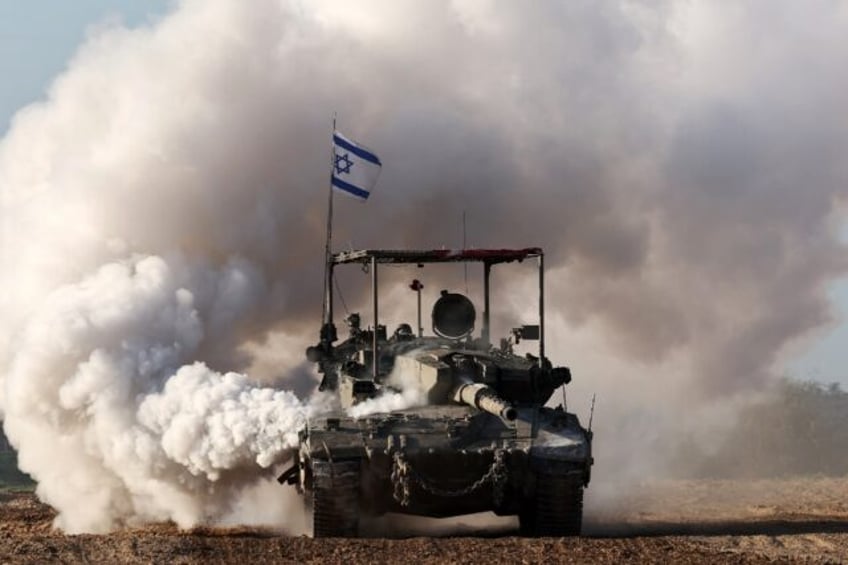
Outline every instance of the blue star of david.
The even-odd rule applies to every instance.
[[[349,159],[349,154],[347,153],[341,156],[335,155],[335,166],[337,174],[350,174],[350,171],[353,164],[353,161]]]

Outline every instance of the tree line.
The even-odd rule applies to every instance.
[[[825,385],[812,382],[801,382],[785,379],[771,398],[751,405],[741,413],[732,429],[719,441],[717,449],[706,450],[693,441],[685,441],[678,453],[678,457],[687,474],[705,477],[750,477],[765,478],[798,475],[818,474],[836,476],[848,475],[848,393],[837,384]]]

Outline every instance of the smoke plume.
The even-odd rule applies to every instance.
[[[848,176],[845,49],[848,9],[840,5],[754,1],[731,7],[702,2],[512,2],[495,0],[255,2],[183,0],[156,24],[132,30],[113,23],[93,31],[41,101],[19,111],[0,147],[0,400],[5,430],[19,451],[21,466],[38,481],[38,495],[59,510],[58,525],[71,532],[100,531],[137,521],[171,519],[183,526],[249,516],[246,492],[285,460],[300,421],[333,399],[302,397],[314,378],[301,363],[301,351],[317,334],[331,116],[337,112],[340,129],[374,148],[385,164],[378,189],[364,207],[340,200],[336,206],[336,247],[459,247],[461,210],[467,210],[469,247],[543,246],[547,253],[548,355],[575,370],[569,405],[585,416],[592,392],[598,391],[597,482],[657,470],[672,430],[726,425],[740,399],[769,385],[787,348],[831,320],[825,286],[846,268],[838,233]],[[533,314],[532,284],[505,278],[494,288],[513,326]],[[436,296],[438,284],[425,278],[425,301]],[[365,297],[350,291],[348,306],[359,309]],[[410,302],[398,290],[387,303]]]

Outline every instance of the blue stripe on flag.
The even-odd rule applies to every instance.
[[[334,134],[333,139],[335,144],[353,153],[361,158],[377,165],[382,166],[382,164],[376,155],[366,150],[351,143],[337,135]]]
[[[350,193],[350,194],[363,199],[367,199],[370,194],[369,192],[362,189],[333,176],[332,179],[332,184],[334,187],[346,192]]]

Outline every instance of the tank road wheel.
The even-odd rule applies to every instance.
[[[533,498],[525,502],[519,515],[520,529],[522,535],[537,537],[542,536],[579,536],[581,531],[583,503],[583,485],[580,479],[553,475],[539,474],[536,478],[536,490]]]
[[[359,521],[359,494],[360,466],[358,461],[337,462],[313,461],[314,484],[312,492],[313,538],[336,537],[357,537]]]

